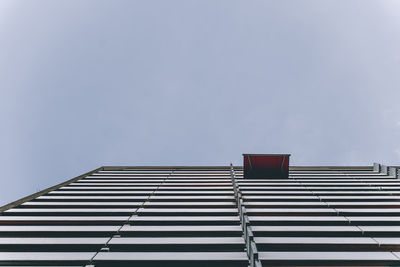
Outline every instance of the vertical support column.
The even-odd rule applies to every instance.
[[[384,165],[379,165],[381,166],[380,171],[380,173],[382,173],[386,175],[388,175],[388,166]]]
[[[246,250],[250,263],[250,267],[262,267],[261,263],[258,257],[258,252],[256,244],[254,240],[254,237],[247,214],[245,206],[242,198],[242,194],[236,180],[235,172],[232,163],[230,167],[231,178],[233,186],[234,192],[235,197],[239,215],[244,238],[246,245]]]
[[[396,178],[399,178],[399,172],[397,168],[395,167],[389,167],[389,176]]]
[[[373,163],[373,171],[377,173],[381,172],[380,171],[380,164],[378,163]]]

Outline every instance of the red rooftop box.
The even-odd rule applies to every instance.
[[[289,160],[290,154],[243,154],[244,160],[244,178],[250,178],[248,179],[259,178],[288,178],[289,174]]]

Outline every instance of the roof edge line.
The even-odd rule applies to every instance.
[[[12,202],[0,207],[0,213],[4,212],[4,211],[15,207],[21,204],[31,200],[37,197],[64,186],[76,181],[86,176],[103,169],[103,167],[100,167],[93,170],[73,178],[61,183],[45,189],[22,198]]]

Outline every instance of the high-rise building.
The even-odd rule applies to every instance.
[[[243,178],[243,167],[235,166],[181,167],[102,167],[61,184],[9,204],[0,208],[0,265],[27,266],[47,265],[62,266],[239,266],[400,266],[400,184],[398,168],[374,164],[374,166],[320,167],[290,167],[288,178]]]

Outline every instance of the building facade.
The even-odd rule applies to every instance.
[[[243,167],[228,166],[190,167],[102,167],[66,182],[0,208],[0,265],[27,266],[209,266],[400,266],[400,184],[398,168],[374,164],[374,166],[348,167],[290,167],[289,178],[271,179],[243,179]]]

